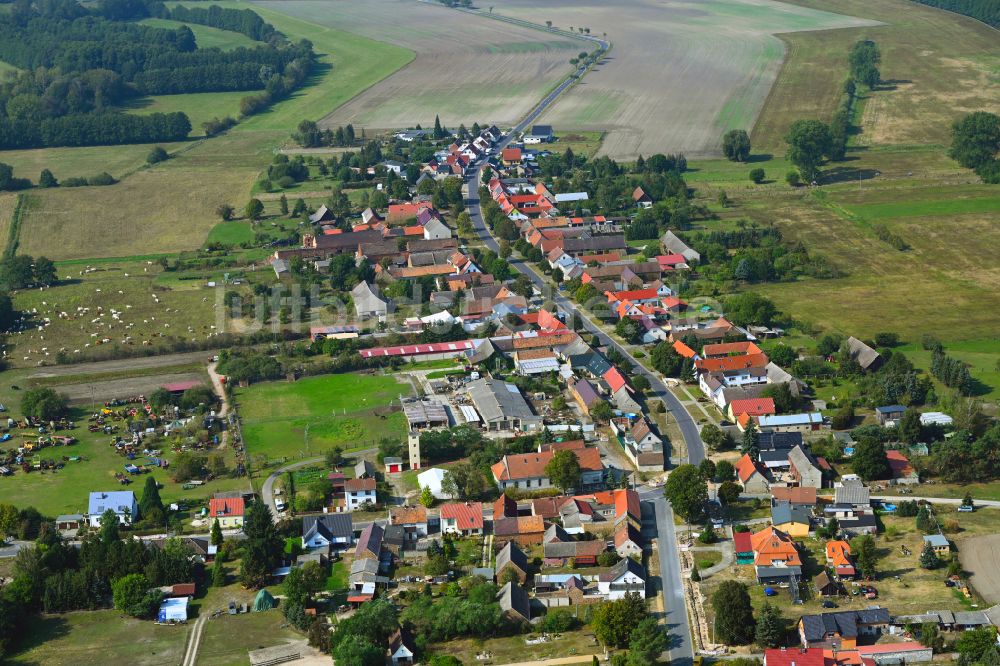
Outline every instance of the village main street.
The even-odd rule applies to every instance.
[[[684,600],[684,591],[672,509],[658,488],[641,493],[642,500],[653,502],[655,506],[661,582],[666,625],[671,634],[668,653],[671,662],[680,666],[689,666],[693,661],[694,653],[688,616]],[[688,462],[698,465],[705,457],[705,451],[696,422],[683,405],[669,390],[660,377],[647,369],[634,358],[629,350],[608,336],[589,316],[559,292],[554,292],[543,276],[527,263],[519,260],[509,260],[514,269],[529,278],[541,294],[552,293],[552,299],[561,313],[568,318],[578,317],[586,331],[596,336],[601,345],[612,348],[633,361],[636,371],[648,379],[653,394],[662,401],[680,429],[686,445]],[[499,244],[486,226],[481,212],[479,188],[487,162],[483,159],[466,179],[464,188],[466,207],[479,240],[492,251],[499,253]],[[495,150],[502,150],[517,135],[532,123],[572,80],[568,80],[549,96],[502,139]]]

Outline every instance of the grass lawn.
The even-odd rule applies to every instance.
[[[252,242],[254,238],[254,233],[253,228],[250,222],[240,221],[230,221],[217,223],[211,230],[206,241],[207,244],[216,243],[221,243],[227,245],[238,245],[244,242]]]
[[[592,654],[603,654],[603,650],[587,626],[581,629],[560,634],[560,638],[548,642],[529,646],[524,640],[530,637],[524,634],[507,637],[487,639],[467,638],[432,644],[429,648],[430,654],[455,655],[462,655],[471,661],[477,653],[488,652],[493,654],[492,661],[496,663],[516,663],[535,660],[539,661],[556,657],[560,658],[581,655],[581,664],[589,664]]]
[[[324,586],[324,590],[329,591],[333,591],[346,589],[348,584],[348,569],[346,564],[342,560],[331,564],[331,572],[326,581]]]
[[[968,365],[974,381],[979,385],[975,395],[983,399],[992,400],[1000,399],[1000,339],[992,338],[977,340],[967,340],[945,344],[946,353]],[[904,353],[916,366],[929,372],[932,356],[931,352],[923,349],[919,343],[910,343],[899,347],[897,351]]]
[[[201,49],[210,48],[218,48],[222,50],[232,50],[240,47],[251,48],[262,44],[238,32],[220,29],[208,26],[165,19],[155,18],[149,18],[139,22],[145,25],[171,30],[175,30],[184,24],[191,30],[195,37],[197,47]]]
[[[303,639],[305,637],[288,628],[280,609],[276,608],[268,611],[230,616],[226,614],[208,621],[205,626],[198,655],[198,666],[225,666],[246,663],[248,651],[282,644]]]
[[[304,117],[317,120],[364,90],[412,61],[416,54],[407,49],[332,28],[322,26],[269,9],[255,6],[253,10],[291,39],[308,38],[319,56],[319,72],[311,78],[310,84],[293,94],[291,98],[276,105],[266,112],[253,117],[243,124],[242,130],[281,130],[289,133]],[[221,6],[244,9],[246,4],[222,1]]]
[[[405,438],[406,428],[405,419],[397,404],[399,395],[411,392],[408,385],[398,383],[394,376],[353,374],[339,374],[305,378],[294,383],[280,382],[259,383],[237,391],[237,401],[243,421],[243,431],[249,456],[265,455],[271,458],[293,458],[320,454],[336,444],[350,450],[375,446],[381,437]]]
[[[25,665],[34,664],[69,665],[89,663],[98,663],[113,666],[155,666],[180,663],[183,659],[187,637],[192,625],[163,626],[126,617],[114,610],[72,612],[61,615],[42,616],[29,623],[27,632],[21,639],[19,652],[13,655],[6,655],[5,663]],[[198,663],[203,663],[201,654]],[[212,642],[202,642],[210,646]]]

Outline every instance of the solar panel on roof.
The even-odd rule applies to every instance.
[[[513,394],[520,394],[519,390],[515,385],[507,383],[505,386],[508,392],[509,392]]]

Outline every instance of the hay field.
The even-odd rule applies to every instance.
[[[182,164],[176,163],[163,168],[143,170],[113,186],[80,188],[59,188],[29,195],[27,212],[20,228],[20,251],[33,255],[42,254],[58,260],[143,255],[198,248],[217,221],[216,207],[224,202],[243,203],[233,199],[234,193],[248,191],[255,174],[249,170],[202,168]]]
[[[775,33],[869,25],[870,21],[764,0],[711,0],[695,3],[678,0],[623,0],[614,4],[590,0],[553,0],[542,9],[532,0],[501,0],[494,11],[542,23],[550,19],[558,28],[589,27],[594,35],[605,34],[615,44],[608,59],[568,92],[541,118],[559,130],[607,130],[601,153],[616,158],[633,158],[639,154],[683,152],[690,156],[718,154],[723,131],[733,128],[750,129],[780,69],[785,48]]]
[[[996,108],[1000,101],[1000,54],[997,49],[998,32],[972,19],[904,0],[788,0],[800,6],[838,12],[881,22],[885,24],[858,30],[787,34],[781,37],[789,45],[789,57],[754,130],[752,138],[755,145],[784,152],[783,136],[792,121],[808,116],[828,120],[835,109],[841,85],[847,74],[846,54],[854,42],[865,37],[877,41],[882,53],[882,78],[888,82],[866,100],[862,118],[862,133],[856,139],[859,145],[899,144],[948,145],[950,125],[955,119],[971,111]]]
[[[449,126],[478,121],[508,124],[520,118],[571,70],[568,60],[588,46],[582,42],[545,33],[410,0],[358,0],[326,2],[311,0],[263,0],[255,5],[412,50],[418,55],[410,64],[364,92],[323,118],[322,125],[335,126],[353,123],[356,128],[388,129],[433,123],[436,114]]]

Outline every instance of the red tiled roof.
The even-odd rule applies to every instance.
[[[602,378],[608,385],[613,394],[623,387],[627,387],[627,381],[618,369],[613,367],[603,374]]]
[[[654,300],[658,298],[657,289],[640,289],[638,290],[631,290],[614,292],[609,295],[609,301],[622,301],[629,300],[633,301],[640,300]]]
[[[824,650],[820,648],[796,649],[765,649],[765,666],[826,666]]]
[[[376,481],[372,478],[367,478],[363,479],[349,479],[345,481],[344,486],[346,492],[351,492],[374,491],[376,488]]]
[[[701,370],[705,370],[711,372],[757,368],[763,368],[768,364],[769,360],[765,353],[736,356],[729,356],[718,358],[705,358],[695,361],[696,367]]]
[[[786,501],[795,504],[815,505],[817,502],[816,488],[796,486],[798,487],[776,487],[771,489],[772,497],[778,501]]]
[[[212,498],[209,504],[209,515],[213,518],[244,516],[245,504],[243,498]]]
[[[421,506],[415,506],[413,507],[401,507],[393,509],[390,513],[390,521],[392,525],[401,525],[427,523],[427,513],[425,507]]]
[[[641,512],[639,496],[636,491],[624,489],[615,491],[615,500],[616,518],[620,518],[624,515],[628,515],[633,517],[638,520],[641,520]]]
[[[754,343],[750,341],[743,341],[741,342],[725,343],[705,345],[703,349],[704,356],[708,357],[712,357],[734,355],[743,355],[758,354],[763,351]]]
[[[550,450],[539,453],[530,453],[504,456],[500,461],[491,466],[496,481],[507,481],[521,479],[546,477],[545,468],[555,452]],[[603,469],[599,451],[596,447],[573,450],[583,471],[595,471]]]
[[[776,413],[776,407],[772,397],[762,398],[739,399],[731,401],[731,410],[734,415],[748,414],[752,416],[768,415],[772,415]]]
[[[655,259],[661,268],[671,268],[678,264],[686,264],[687,260],[683,254],[675,253],[673,254],[656,256]]]
[[[638,545],[640,544],[640,538],[638,533],[630,523],[623,523],[616,531],[614,535],[614,542],[616,547],[621,547],[625,542],[630,540]]]
[[[755,472],[764,475],[764,470],[759,463],[751,458],[748,454],[744,454],[739,460],[735,466],[738,478],[744,483],[750,479]]]
[[[504,161],[520,161],[522,157],[521,149],[517,148],[504,148],[501,153],[501,159]]]
[[[790,566],[801,566],[802,562],[794,542],[789,535],[771,526],[751,535],[751,540],[755,557],[755,564],[759,566],[771,566],[774,561],[784,561]]]
[[[887,460],[890,467],[895,478],[910,476],[914,471],[908,459],[904,454],[897,450],[888,450],[886,453]]]
[[[695,351],[681,341],[678,340],[674,342],[673,347],[674,351],[675,351],[683,357],[693,359],[697,355]]]
[[[440,516],[441,520],[450,519],[456,520],[456,526],[460,530],[482,529],[484,525],[483,512],[483,508],[481,502],[467,502],[463,503],[451,503],[440,506]]]
[[[733,536],[734,542],[734,549],[736,553],[749,553],[753,551],[750,532],[735,532]]]

